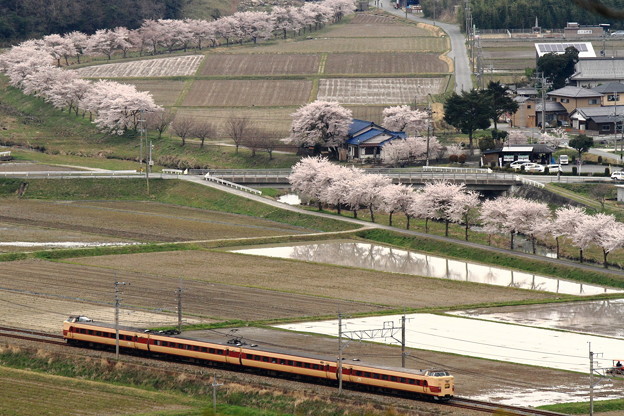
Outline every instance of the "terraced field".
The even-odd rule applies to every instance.
[[[173,109],[178,117],[188,115],[211,123],[216,127],[218,139],[225,139],[224,123],[233,114],[247,116],[258,127],[286,136],[290,130],[291,115],[298,107],[317,99],[335,100],[352,108],[355,116],[379,122],[384,106],[418,102],[425,106],[428,94],[439,94],[446,91],[453,61],[443,55],[449,48],[448,37],[440,33],[437,27],[406,22],[403,18],[370,12],[349,16],[342,24],[330,25],[319,31],[308,32],[299,38],[273,41],[256,45],[234,45],[224,48],[211,48],[192,55],[99,65],[79,69],[83,77],[112,78],[133,78],[124,81],[136,85],[139,90],[152,92],[156,103]]]

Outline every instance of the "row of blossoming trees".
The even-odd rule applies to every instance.
[[[319,157],[303,159],[293,167],[289,180],[293,190],[303,197],[317,203],[320,211],[323,205],[333,207],[340,213],[342,209],[352,210],[355,218],[359,209],[367,209],[374,223],[376,210],[389,214],[389,226],[394,213],[403,213],[407,220],[407,229],[410,229],[410,219],[417,218],[425,221],[425,232],[429,231],[429,220],[445,222],[445,236],[448,236],[449,222],[464,225],[466,241],[471,224],[481,223],[484,231],[490,235],[504,233],[510,235],[510,248],[514,250],[514,235],[521,234],[530,239],[535,253],[537,238],[551,238],[556,242],[556,252],[559,257],[561,239],[566,238],[580,250],[580,262],[584,262],[583,252],[592,245],[602,249],[604,266],[607,267],[607,255],[614,250],[624,247],[624,224],[617,222],[612,215],[601,214],[589,215],[580,207],[562,207],[552,212],[545,203],[514,197],[504,197],[480,202],[479,194],[466,189],[465,185],[445,182],[432,182],[419,189],[401,184],[393,184],[389,177],[378,174],[368,174],[362,169],[337,165]]]
[[[86,54],[111,56],[115,50],[122,50],[125,55],[131,49],[144,50],[148,45],[155,54],[159,46],[171,51],[176,48],[187,48],[191,43],[200,48],[203,41],[209,41],[212,46],[216,46],[220,39],[241,41],[248,40],[267,39],[277,32],[285,34],[287,30],[297,31],[306,26],[321,25],[333,19],[337,20],[354,9],[354,0],[326,0],[321,3],[309,3],[299,8],[285,8],[275,7],[271,13],[261,12],[243,12],[213,21],[193,20],[148,20],[138,29],[134,31],[123,28],[99,30],[90,37],[77,31],[64,35],[50,35],[38,40],[30,40],[13,47],[6,53],[0,55],[0,69],[7,74],[11,85],[20,89],[26,94],[40,97],[57,108],[89,115],[96,125],[103,131],[114,134],[122,134],[130,129],[136,131],[143,114],[163,111],[148,92],[138,92],[134,86],[103,80],[93,82],[81,79],[75,71],[60,69],[61,60],[68,64],[69,57],[77,57]]]

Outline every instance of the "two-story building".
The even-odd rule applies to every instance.
[[[601,104],[602,106],[623,105],[624,103],[624,84],[617,82],[611,82],[609,83],[605,83],[593,88],[593,90],[602,94]]]
[[[612,57],[608,58],[588,58],[579,60],[575,66],[575,72],[570,78],[570,82],[578,87],[593,88],[602,84],[607,84],[613,82],[620,82],[624,81],[624,58],[620,57]]]

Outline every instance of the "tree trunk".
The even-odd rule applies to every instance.
[[[465,226],[465,241],[468,241],[469,239],[469,225],[468,221],[466,221]]]
[[[448,237],[449,223],[448,219],[445,219],[445,237]]]
[[[513,250],[514,248],[514,232],[511,232],[510,235],[510,249]]]
[[[407,218],[407,222],[406,229],[409,230],[410,228],[410,218],[412,218],[408,215],[405,217]]]
[[[531,238],[532,246],[532,253],[535,254],[536,254],[536,239],[533,235]]]
[[[608,264],[607,259],[608,253],[607,251],[603,249],[603,265],[605,269],[608,269]]]
[[[353,218],[357,219],[357,210],[355,209],[354,208],[353,213],[354,214]]]
[[[429,232],[428,223],[428,218],[425,218],[425,232],[427,233]]]
[[[369,211],[371,216],[371,220],[374,224],[375,220],[374,217],[373,206],[371,205],[369,205]]]
[[[389,215],[389,226],[392,226],[392,216],[393,212],[390,212]]]
[[[580,257],[580,263],[583,263],[583,249],[579,249]]]
[[[557,236],[556,238],[555,236],[556,244],[556,258],[559,259],[560,253],[560,247],[559,236]]]

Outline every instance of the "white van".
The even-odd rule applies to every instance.
[[[567,165],[569,162],[568,156],[566,155],[560,155],[559,158],[559,164],[562,165]]]

